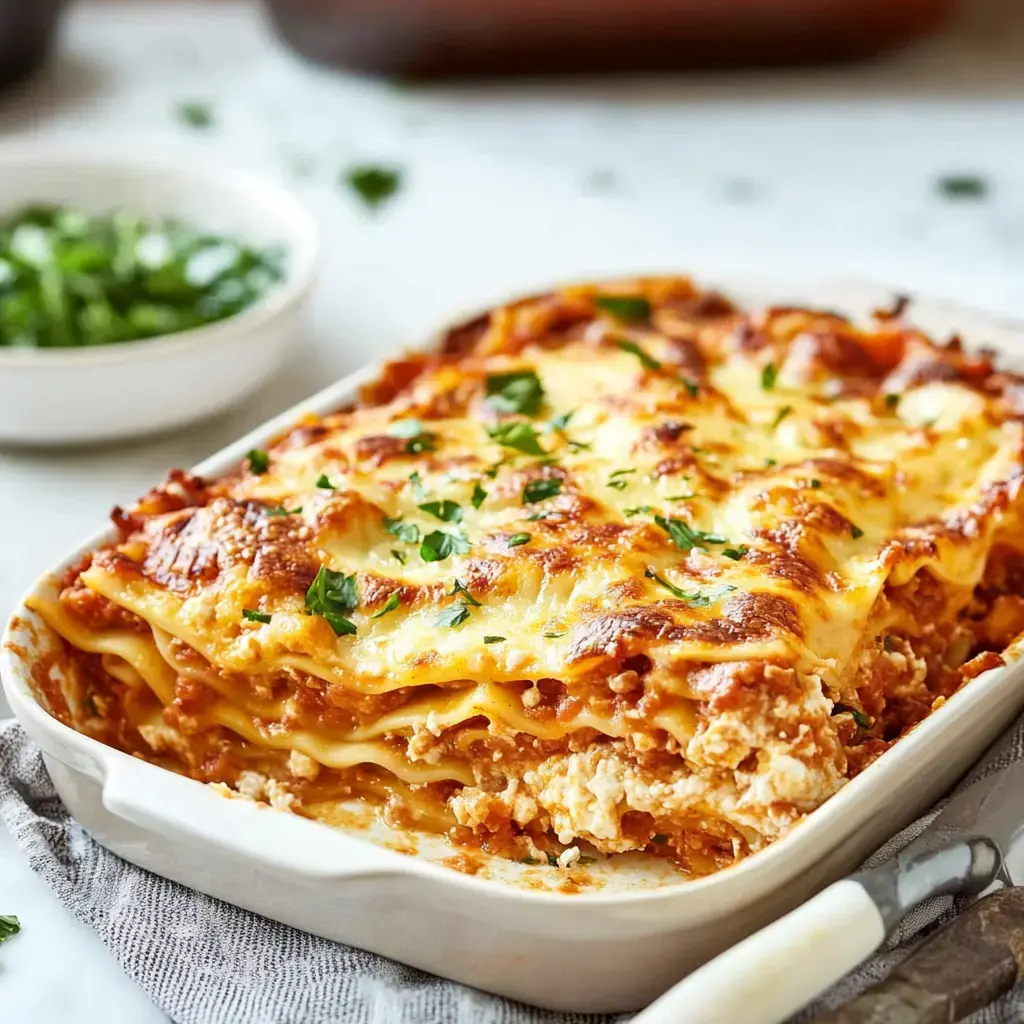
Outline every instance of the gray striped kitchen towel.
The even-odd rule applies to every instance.
[[[452,983],[372,954],[309,935],[193,891],[127,863],[90,840],[59,802],[38,750],[15,722],[0,722],[0,816],[35,869],[77,918],[94,929],[127,973],[176,1024],[623,1024],[630,1015],[600,1016],[544,1012]],[[798,1020],[807,1022],[824,1009],[838,1006],[884,976],[926,934],[956,913],[952,899],[946,898],[918,909],[887,948],[837,985]],[[972,1024],[1021,1024],[1024,1020],[1024,983],[970,1020]],[[1024,725],[1020,722],[970,776],[972,780],[1023,756]],[[879,863],[917,836],[935,815],[935,809],[896,836],[867,862]]]

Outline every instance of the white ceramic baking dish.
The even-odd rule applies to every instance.
[[[140,866],[270,918],[525,1002],[568,1011],[622,1011],[641,1007],[693,968],[848,871],[950,787],[1024,705],[1024,666],[1018,661],[977,678],[776,845],[727,870],[692,882],[652,871],[643,858],[626,856],[599,868],[594,889],[570,895],[557,890],[558,869],[497,862],[483,875],[468,876],[440,863],[454,852],[439,839],[424,839],[403,846],[380,832],[335,829],[241,800],[228,800],[213,789],[125,755],[65,727],[42,708],[31,675],[55,639],[41,620],[22,604],[9,622],[0,651],[0,670],[12,710],[41,749],[57,790],[73,815],[98,842]],[[959,307],[919,301],[912,318],[937,332],[957,329],[973,344],[996,344],[1010,357],[1024,350],[1024,329]],[[373,368],[333,385],[196,467],[203,475],[217,475],[235,466],[249,449],[269,441],[304,411],[324,412],[346,402]],[[847,285],[771,293],[774,300],[813,301],[853,313],[888,299],[885,289]],[[84,552],[111,539],[105,530],[34,585],[43,591]],[[757,301],[764,291],[731,290],[745,301]]]

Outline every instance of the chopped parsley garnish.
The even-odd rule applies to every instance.
[[[459,580],[455,579],[452,590],[448,593],[450,597],[461,593],[464,597],[467,604],[475,607],[479,607],[483,604],[473,596],[468,588]]]
[[[522,504],[533,504],[559,495],[562,491],[563,481],[557,477],[528,481],[522,493]]]
[[[565,442],[572,452],[577,452],[583,450],[591,451],[592,445],[568,437],[566,433],[570,421],[574,413],[574,409],[553,418],[548,422],[548,429],[561,435]]]
[[[531,538],[531,534],[525,532],[521,532],[508,536],[507,543],[509,547],[521,546],[529,542]]]
[[[649,567],[645,571],[645,578],[652,579],[679,599],[693,607],[707,607],[721,599],[725,594],[735,590],[735,586],[727,585],[721,585],[705,592],[697,591],[685,591],[666,580]]]
[[[820,489],[822,485],[820,479],[812,478],[810,481],[810,487],[813,489]]]
[[[488,492],[483,488],[479,482],[476,482],[471,497],[471,503],[474,509],[479,509],[488,496]]]
[[[453,628],[459,626],[469,618],[470,612],[468,607],[465,603],[458,602],[449,606],[444,609],[436,620],[435,625],[445,627]]]
[[[765,464],[766,468],[770,468],[778,465],[777,460],[769,457],[765,459]]]
[[[485,635],[483,638],[483,642],[488,645],[498,643],[505,642],[507,638],[502,636],[492,635]]]
[[[453,554],[463,554],[469,551],[470,545],[467,539],[462,535],[439,531],[434,531],[424,536],[420,549],[421,558],[427,562],[432,562],[445,560]]]
[[[500,445],[519,451],[525,454],[542,456],[546,454],[543,448],[539,445],[537,432],[530,423],[522,421],[510,421],[487,429],[488,435]]]
[[[485,471],[485,475],[487,478],[492,480],[496,478],[500,470],[506,463],[507,459],[503,458],[495,463],[486,470]]]
[[[360,199],[368,209],[376,210],[395,195],[401,186],[402,172],[396,167],[366,164],[350,167],[344,172],[342,180]]]
[[[408,478],[413,490],[414,497],[417,502],[421,502],[425,500],[427,496],[427,491],[422,482],[420,475],[418,471],[414,471]]]
[[[900,399],[900,395],[895,393],[889,393],[884,396],[884,402],[887,409],[893,410],[898,406]]]
[[[371,619],[376,619],[398,608],[401,603],[401,592],[397,590],[391,593],[386,602],[379,610],[371,615]]]
[[[463,515],[462,506],[452,501],[445,499],[440,501],[425,502],[417,506],[422,510],[442,521],[456,523],[461,522]]]
[[[253,305],[282,279],[285,254],[283,248],[259,248],[232,237],[214,234],[181,221],[138,216],[123,208],[95,214],[69,205],[36,204],[12,210],[0,218],[0,348],[47,349],[89,348],[174,334],[226,319]]]
[[[641,296],[625,296],[606,295],[595,297],[594,306],[619,320],[627,322],[644,322],[649,321],[652,311],[650,301]]]
[[[192,128],[205,129],[212,127],[215,123],[215,119],[212,106],[209,102],[198,100],[190,100],[177,103],[176,112],[179,119],[185,124]]]
[[[680,378],[690,398],[698,397],[699,392],[699,387],[698,383],[689,378]]]
[[[606,486],[613,489],[621,491],[625,489],[629,482],[624,477],[636,472],[636,469],[620,469],[612,472]]]
[[[651,837],[651,842],[655,844],[661,845],[667,843],[667,836],[662,834],[656,834]]]
[[[839,703],[834,704],[832,714],[834,715],[843,713],[847,713],[851,714],[857,726],[863,729],[868,729],[871,725],[871,718],[861,710]]]
[[[243,609],[242,616],[244,620],[266,624],[271,623],[271,616],[270,614],[251,609]]]
[[[769,362],[762,370],[761,379],[761,386],[763,390],[770,391],[774,388],[777,378],[777,369],[774,363]]]
[[[356,576],[333,571],[321,566],[305,596],[305,606],[311,614],[319,615],[326,619],[336,635],[351,635],[357,632],[356,625],[345,616],[353,611],[359,602],[356,587]]]
[[[746,554],[749,549],[748,545],[741,545],[737,548],[727,547],[721,551],[722,556],[734,560],[739,560]]]
[[[662,364],[648,354],[636,343],[632,341],[623,339],[619,339],[617,342],[618,347],[624,351],[635,356],[640,362],[644,369],[652,371],[658,371],[662,369]]]
[[[850,526],[851,531],[851,535],[853,539],[858,539],[864,535],[864,531],[855,524],[851,523]]]
[[[554,417],[550,420],[548,425],[550,430],[561,433],[566,431],[569,423],[576,410],[571,410]]]
[[[498,374],[488,375],[486,379],[486,393],[489,404],[498,411],[504,413],[519,413],[529,416],[536,416],[544,399],[544,391],[540,380],[535,372],[531,369]]]
[[[652,507],[648,505],[639,506],[627,508],[623,510],[623,514],[627,517],[631,517],[640,514],[647,514],[652,511]]]
[[[772,427],[773,429],[779,426],[793,411],[793,407],[790,405],[785,405],[777,413],[772,423]]]
[[[940,194],[947,199],[958,200],[980,200],[986,198],[990,188],[988,180],[977,174],[948,174],[940,177],[936,182],[936,186]]]
[[[336,490],[336,488],[330,481],[326,474],[321,474],[318,478],[315,485],[317,488],[331,490]]]
[[[663,500],[670,502],[688,501],[695,498],[695,494],[691,493],[689,494],[683,494],[672,496],[668,496]]]
[[[13,915],[0,915],[0,942],[5,941],[21,931],[21,927],[20,922],[18,917]]]
[[[407,454],[417,454],[436,450],[436,438],[434,434],[424,431],[420,420],[413,418],[394,421],[387,428],[387,433],[392,436],[406,439],[405,450]]]
[[[247,458],[250,471],[258,475],[264,474],[268,471],[269,465],[269,456],[266,451],[258,449],[252,449],[247,454]]]
[[[414,523],[406,523],[400,517],[396,518],[392,518],[385,516],[383,520],[383,524],[386,532],[396,537],[403,542],[412,544],[419,542],[420,536],[420,531],[418,525]]]
[[[390,554],[403,565],[407,564],[406,563],[406,555],[401,551],[397,549],[391,549]]]
[[[655,523],[669,534],[672,540],[681,550],[688,551],[694,548],[704,549],[705,544],[724,544],[728,543],[727,539],[717,534],[704,532],[693,528],[683,520],[656,515],[654,519]]]
[[[560,516],[561,512],[550,510],[533,513],[526,517],[526,521],[538,521]]]
[[[543,634],[544,638],[549,639],[555,639],[563,637],[566,635],[566,632],[548,632]]]
[[[302,512],[302,506],[298,506],[292,509],[285,508],[283,505],[265,508],[265,514],[269,517],[277,517],[298,514]]]

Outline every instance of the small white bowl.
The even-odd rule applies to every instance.
[[[299,333],[320,262],[318,231],[311,215],[288,190],[245,172],[187,158],[139,158],[129,155],[87,155],[64,148],[0,148],[0,217],[33,203],[66,204],[94,214],[122,208],[145,218],[173,217],[200,228],[256,246],[281,245],[287,250],[284,277],[252,306],[231,317],[200,328],[147,339],[83,348],[39,350],[0,346],[0,443],[43,445],[92,443],[154,433],[214,414],[250,394],[273,373]]]

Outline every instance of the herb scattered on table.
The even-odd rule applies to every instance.
[[[215,118],[212,105],[208,101],[196,100],[186,100],[178,103],[175,109],[176,114],[179,120],[190,127],[204,130],[215,126]]]
[[[283,252],[275,249],[261,249],[172,220],[145,220],[123,210],[94,216],[71,207],[33,206],[21,209],[0,221],[0,346],[35,348],[83,347],[136,340],[193,329],[235,315],[257,301],[283,277]]]
[[[979,175],[971,174],[948,174],[937,178],[936,187],[940,195],[944,198],[956,201],[963,200],[975,201],[986,199],[990,191],[990,185],[987,179]]]
[[[363,203],[369,210],[376,210],[393,198],[402,186],[402,171],[396,167],[366,164],[349,167],[343,172],[342,181]]]
[[[0,942],[6,941],[21,930],[20,922],[18,917],[13,915],[0,915]]]

